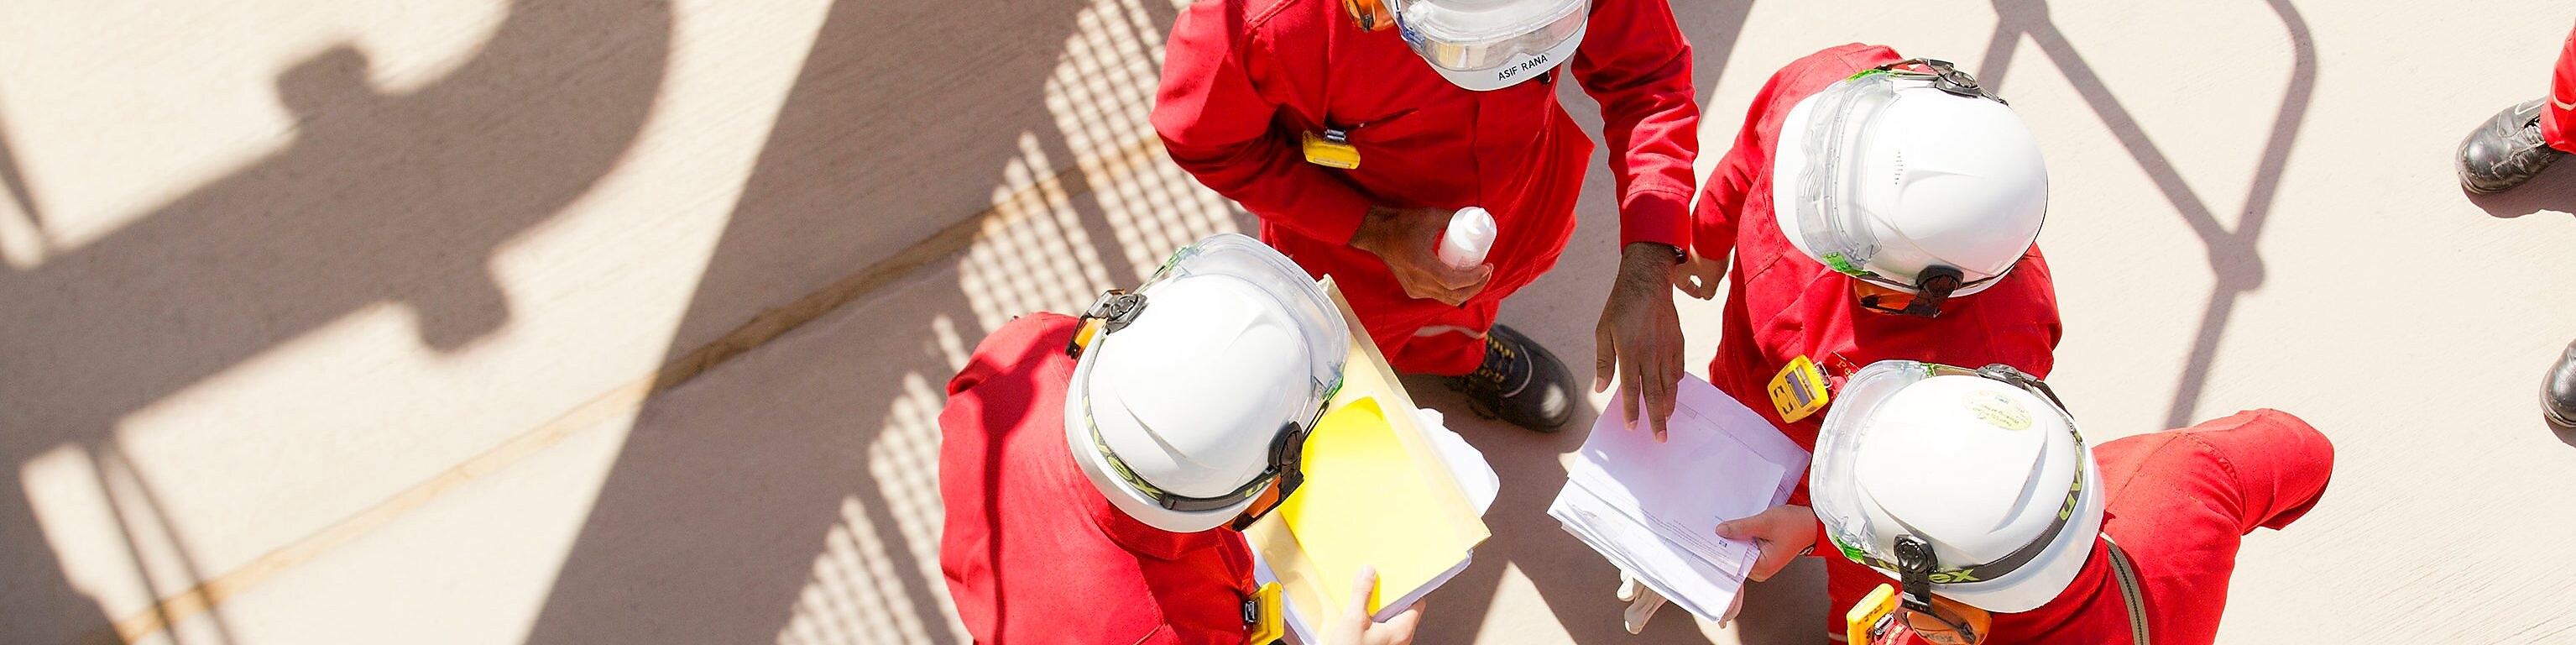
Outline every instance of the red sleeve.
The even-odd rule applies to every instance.
[[[2312,509],[2330,480],[2334,451],[2327,437],[2299,418],[2278,410],[2258,409],[2199,424],[2179,433],[2204,447],[2233,483],[2239,533],[2249,533],[2257,527],[2282,529]]]
[[[1263,220],[1318,240],[1338,243],[1350,240],[1370,205],[1362,195],[1321,168],[1306,162],[1299,141],[1270,127],[1278,107],[1256,90],[1265,44],[1257,36],[1240,1],[1212,0],[1193,3],[1178,16],[1171,31],[1151,122],[1173,160],[1203,184],[1238,203]]]
[[[1757,112],[1748,115],[1744,127],[1729,152],[1712,172],[1694,214],[1691,239],[1698,256],[1719,262],[1726,262],[1736,242],[1736,219],[1741,216],[1746,192],[1751,187],[1755,174],[1769,157],[1766,147],[1758,143],[1756,125],[1760,107],[1757,102]]]
[[[1698,148],[1697,133],[1698,108],[1694,96],[1690,48],[1664,0],[1602,0],[1595,3],[1584,36],[1573,61],[1573,75],[1602,107],[1604,135],[1620,201],[1622,246],[1634,242],[1656,242],[1690,248],[1689,199],[1695,180],[1691,165]]]

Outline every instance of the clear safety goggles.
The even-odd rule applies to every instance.
[[[1396,1],[1393,20],[1406,44],[1431,64],[1453,71],[1479,71],[1500,67],[1521,56],[1537,56],[1581,35],[1588,20],[1589,0],[1576,0],[1546,13],[1539,14],[1522,24],[1494,31],[1492,35],[1465,34],[1431,22],[1419,11],[1407,12],[1407,2]]]
[[[1879,406],[1909,385],[1938,376],[1957,375],[1977,376],[2017,387],[2051,403],[2048,411],[2060,416],[2080,453],[2085,443],[2061,401],[2044,382],[2007,365],[1993,364],[1975,370],[1917,361],[1879,361],[1852,375],[1836,395],[1836,412],[1828,417],[1818,436],[1811,482],[1811,499],[1858,499],[1857,465],[1859,449],[1867,437],[1867,421]],[[2078,459],[2060,512],[2032,540],[2001,557],[1987,563],[1942,565],[1929,539],[1908,533],[1895,538],[1893,552],[1883,552],[1872,538],[1878,531],[1866,514],[1848,505],[1834,513],[1819,505],[1814,508],[1831,542],[1849,560],[1900,573],[1905,609],[1939,618],[1931,603],[1931,585],[1981,582],[2006,576],[2037,557],[2062,534],[2081,501],[2086,478],[2085,460]],[[1950,627],[1968,629],[1964,622]]]
[[[1289,305],[1296,317],[1309,322],[1310,355],[1341,356],[1347,352],[1347,330],[1337,323],[1339,311],[1315,293],[1302,270],[1273,253],[1246,252],[1259,242],[1238,234],[1221,234],[1180,249],[1136,290],[1107,290],[1080,316],[1065,352],[1076,359],[1102,338],[1125,328],[1149,306],[1148,292],[1161,282],[1189,275],[1217,274],[1254,283]],[[1210,497],[1187,496],[1161,489],[1137,473],[1108,446],[1096,421],[1090,397],[1084,395],[1079,406],[1091,443],[1113,474],[1164,509],[1185,513],[1221,510],[1252,499],[1252,503],[1228,525],[1239,531],[1265,515],[1302,484],[1302,447],[1345,380],[1339,363],[1330,362],[1310,375],[1308,395],[1317,403],[1311,412],[1282,424],[1269,446],[1266,469],[1233,491]]]
[[[1240,531],[1265,516],[1302,485],[1302,449],[1324,411],[1320,404],[1306,420],[1285,422],[1272,439],[1265,470],[1233,491],[1212,497],[1193,497],[1163,490],[1137,474],[1107,445],[1093,416],[1090,402],[1087,398],[1082,405],[1084,420],[1094,449],[1101,455],[1112,473],[1162,508],[1187,513],[1223,510],[1250,499],[1252,503],[1228,523],[1230,528]]]
[[[1846,158],[1845,151],[1863,149],[1874,133],[1876,118],[1898,99],[1898,89],[1927,86],[1958,96],[2005,102],[1982,88],[1973,76],[1944,61],[1917,58],[1861,71],[1817,94],[1815,112],[1807,119],[1803,147],[1807,166],[1801,171],[1800,200],[1796,213],[1805,245],[1826,265],[1837,272],[1895,290],[1917,292],[1931,297],[1902,307],[1869,307],[1884,311],[1929,317],[1937,314],[1940,303],[1954,291],[1968,289],[2001,277],[1997,275],[1961,283],[1958,269],[1937,266],[1930,269],[1948,269],[1945,284],[1942,272],[1926,269],[1910,283],[1869,271],[1865,268],[1881,247],[1870,226],[1870,215],[1854,202],[1860,164]],[[1930,71],[1903,69],[1918,64]]]

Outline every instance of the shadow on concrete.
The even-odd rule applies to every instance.
[[[1666,606],[1639,635],[1628,634],[1621,623],[1625,604],[1614,599],[1619,573],[1545,513],[1565,482],[1566,472],[1560,458],[1581,446],[1598,414],[1583,411],[1559,434],[1539,434],[1494,420],[1474,417],[1464,400],[1441,385],[1438,378],[1407,376],[1403,382],[1418,404],[1442,410],[1448,426],[1479,447],[1504,483],[1485,520],[1498,530],[1476,550],[1476,564],[1433,595],[1420,632],[1422,642],[1472,642],[1492,627],[1505,633],[1528,618],[1491,615],[1506,563],[1527,578],[1570,639],[1577,643],[1709,643],[1696,621],[1678,606]],[[1768,581],[1747,586],[1744,607],[1731,627],[1744,643],[1802,643],[1814,640],[1823,602],[1822,567],[1800,563]]]
[[[1053,302],[1061,311],[1090,278],[1046,273],[1047,260],[1086,257],[1112,282],[1131,283],[1138,277],[1095,184],[1073,162],[1112,151],[1075,148],[1074,140],[1104,141],[1103,107],[1069,90],[1062,106],[1050,106],[1049,79],[1077,46],[1152,57],[1178,12],[1168,1],[1143,0],[1084,16],[1091,3],[897,3],[843,0],[831,6],[667,354],[692,357],[764,310],[832,287],[832,282],[933,239],[962,216],[994,208],[996,186],[1012,186],[1014,169],[1049,168],[1071,212],[1067,235],[991,240],[1004,256],[987,263],[964,251],[933,260],[911,274],[943,277],[1020,261],[1026,270],[990,271],[982,283],[925,284],[912,278],[868,297],[934,303],[926,308],[871,309],[863,346],[810,348],[827,330],[778,337],[775,347],[650,399],[625,442],[528,639],[530,643],[871,642],[872,635],[898,631],[935,644],[952,642],[946,589],[937,572],[936,417],[944,383],[986,330],[978,302]],[[1120,200],[1176,209],[1177,196],[1110,187]],[[1138,42],[1113,42],[1088,20],[1114,20]],[[741,392],[739,382],[764,378],[791,383],[779,391]],[[986,22],[1009,15],[1010,38],[995,40]],[[927,533],[904,529],[923,518],[935,523]],[[928,448],[908,437],[928,427]],[[812,428],[816,419],[840,419],[837,427]],[[802,351],[801,363],[771,358]]]
[[[1978,74],[2002,80],[2021,39],[2027,35],[2064,73],[2207,245],[2212,269],[2219,277],[2170,415],[2176,428],[2192,414],[2219,338],[2238,296],[2262,284],[2263,268],[2255,246],[2316,82],[2315,55],[2306,24],[2285,0],[2267,0],[2289,31],[2295,57],[2291,78],[2238,225],[2229,230],[2194,192],[2048,16],[2046,5],[2039,0],[1997,0],[2000,21]],[[1589,557],[1589,550],[1563,531],[1537,529],[1498,533],[1478,550],[1479,564],[1432,598],[1436,608],[1426,615],[1424,633],[1466,640],[1490,625],[1508,625],[1514,618],[1488,616],[1502,570],[1484,562],[1507,559],[1528,578],[1576,642],[1706,642],[1690,620],[1664,616],[1650,622],[1644,635],[1628,636],[1619,624],[1622,606],[1611,597],[1618,578],[1614,569]],[[1554,527],[1544,510],[1565,478],[1560,456],[1578,447],[1594,416],[1582,415],[1561,435],[1539,435],[1467,414],[1465,405],[1431,379],[1408,379],[1407,385],[1419,402],[1445,411],[1454,427],[1485,452],[1503,478],[1503,490],[1487,519],[1499,526]],[[1590,218],[1570,245],[1558,267],[1506,307],[1505,320],[1566,356],[1588,350],[1602,281],[1613,269],[1610,227]],[[1747,643],[1812,643],[1830,610],[1823,602],[1823,570],[1814,559],[1803,558],[1767,582],[1747,586],[1745,607],[1733,629]],[[1737,2],[1719,10],[1723,34],[1714,39],[1693,31],[1693,41],[1701,44],[1700,87],[1711,87],[1729,47],[1704,48],[1711,43],[1731,43],[1749,3]],[[1532,309],[1548,312],[1543,320],[1514,319],[1513,313]],[[1604,192],[1604,186],[1587,185],[1587,197]],[[1710,146],[1725,146],[1725,141],[1702,141],[1705,154]],[[1587,199],[1587,210],[1608,207]]]
[[[27,183],[9,138],[9,125],[4,115],[0,115],[0,192],[4,192],[31,226],[41,227],[44,218],[38,210],[36,196]]]
[[[2002,80],[2022,37],[2027,35],[2064,75],[2205,244],[2215,283],[2163,427],[2183,427],[2191,423],[2220,339],[2240,297],[2263,284],[2266,270],[2256,244],[2274,205],[2282,173],[2313,96],[2318,66],[2310,29],[2299,12],[2286,0],[2264,0],[2284,24],[2293,55],[2291,75],[2235,229],[2218,220],[2215,210],[2189,187],[2168,157],[2149,139],[2138,123],[2050,18],[2045,0],[1995,0],[1999,23],[1979,72],[1980,76]]]
[[[2576,162],[2568,162],[2563,158],[2525,184],[2503,193],[2487,194],[2463,193],[2471,203],[2493,217],[2500,219],[2511,219],[2546,211],[2553,211],[2563,215],[2576,212]],[[2446,168],[2456,163],[2455,157],[2444,157]]]
[[[0,272],[0,355],[9,363],[0,380],[0,463],[17,464],[67,444],[83,448],[107,471],[120,418],[356,311],[391,303],[413,313],[424,346],[454,352],[505,326],[513,315],[487,264],[500,245],[551,218],[608,173],[639,136],[664,77],[672,38],[671,8],[662,0],[520,0],[474,57],[445,77],[411,93],[388,93],[370,84],[368,55],[346,44],[320,52],[278,75],[276,93],[297,124],[291,141],[281,150],[144,214],[95,243],[53,254],[32,270]],[[13,582],[0,586],[0,606],[13,642],[63,642],[95,633],[110,621],[96,602],[69,585],[23,494],[0,496],[0,567]],[[34,200],[13,157],[0,156],[0,183],[33,217]],[[154,589],[164,597],[183,587]]]
[[[1435,378],[1407,376],[1403,382],[1416,403],[1442,411],[1450,426],[1483,452],[1502,480],[1501,489],[1485,520],[1498,529],[1477,551],[1475,564],[1431,595],[1420,633],[1424,642],[1471,642],[1491,628],[1508,632],[1527,618],[1492,615],[1506,565],[1524,575],[1574,643],[1709,643],[1686,612],[1671,607],[1637,635],[1626,634],[1621,621],[1625,604],[1614,601],[1618,572],[1545,514],[1567,476],[1560,458],[1581,446],[1598,413],[1584,408],[1557,434],[1540,434],[1474,415],[1465,401]],[[1588,357],[1593,350],[1593,328],[1617,265],[1616,205],[1606,163],[1611,151],[1595,146],[1578,209],[1578,229],[1553,269],[1519,292],[1505,306],[1501,321],[1529,335],[1574,367],[1578,381],[1589,384]],[[1703,89],[1715,87],[1742,33],[1752,0],[1675,5],[1676,20],[1693,46],[1694,86]],[[1559,102],[1590,132],[1598,133],[1598,106],[1572,82],[1559,88]],[[1737,626],[1750,635],[1787,612],[1755,616],[1752,608],[1772,609],[1774,596],[1757,589],[1747,592],[1748,609]],[[1729,139],[1701,140],[1702,154],[1721,154]],[[1702,117],[1732,121],[1741,115],[1704,113]]]

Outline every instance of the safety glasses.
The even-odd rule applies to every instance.
[[[1977,645],[1983,642],[1987,629],[1991,627],[1992,616],[1980,609],[1959,605],[1953,602],[1935,602],[1919,609],[1909,605],[1897,613],[1915,635],[1937,645]]]
[[[1089,403],[1087,399],[1083,404],[1084,418],[1094,449],[1103,457],[1111,472],[1156,504],[1168,510],[1187,513],[1223,510],[1250,500],[1251,504],[1229,523],[1230,528],[1240,531],[1265,516],[1302,485],[1302,448],[1313,430],[1313,421],[1287,423],[1274,435],[1265,470],[1237,489],[1221,495],[1209,497],[1186,496],[1160,489],[1137,474],[1109,448],[1092,418]]]
[[[1942,306],[1953,293],[1977,287],[1999,279],[2000,275],[1962,282],[1962,272],[1952,267],[1935,265],[1924,269],[1910,289],[1882,276],[1865,271],[1849,275],[1855,279],[1854,288],[1859,307],[1876,312],[1930,318],[1938,316]]]
[[[1107,444],[1094,417],[1090,399],[1086,396],[1079,404],[1092,446],[1114,475],[1164,509],[1186,513],[1222,510],[1251,499],[1252,503],[1228,526],[1240,531],[1267,514],[1302,485],[1302,454],[1304,445],[1325,410],[1322,404],[1304,419],[1286,423],[1274,434],[1265,470],[1232,492],[1210,497],[1187,496],[1161,489],[1134,472]],[[1145,294],[1120,290],[1105,291],[1077,321],[1076,331],[1067,348],[1067,354],[1077,359],[1101,336],[1123,328],[1148,305]],[[1336,372],[1334,382],[1323,388],[1322,400],[1328,403],[1342,384]],[[1158,280],[1166,271],[1157,271]]]
[[[1586,26],[1588,1],[1567,3],[1559,15],[1542,17],[1546,21],[1529,27],[1527,31],[1516,30],[1499,36],[1482,38],[1460,34],[1425,22],[1417,13],[1406,13],[1399,2],[1393,19],[1403,40],[1418,54],[1434,65],[1454,71],[1476,71],[1492,69],[1510,63],[1517,56],[1537,56],[1581,34]]]
[[[1894,290],[1921,292],[1927,298],[1908,298],[1903,305],[1884,298],[1879,304],[1864,300],[1863,306],[1874,310],[1927,317],[1937,315],[1939,304],[1952,293],[1994,280],[1994,276],[1962,284],[1958,269],[1937,265],[1921,271],[1910,284],[1865,269],[1881,248],[1870,226],[1868,213],[1853,203],[1859,168],[1843,151],[1863,148],[1874,132],[1876,117],[1899,99],[1898,89],[1926,85],[1950,94],[2005,102],[1982,88],[1971,75],[1942,60],[1910,59],[1859,72],[1817,94],[1814,116],[1808,117],[1802,147],[1808,166],[1799,174],[1801,200],[1795,211],[1803,240],[1815,257],[1835,271]],[[1908,69],[1917,64],[1927,71]]]

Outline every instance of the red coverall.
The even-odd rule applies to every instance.
[[[2541,121],[2544,140],[2550,146],[2561,151],[2576,152],[2576,31],[2572,31],[2556,64],[2549,96],[2550,105]]]
[[[1172,27],[1152,122],[1174,160],[1199,180],[1261,218],[1261,238],[1318,277],[1332,273],[1391,366],[1401,372],[1454,375],[1472,372],[1484,358],[1482,336],[1495,322],[1499,302],[1552,267],[1575,227],[1573,211],[1592,143],[1558,104],[1553,70],[1534,81],[1486,92],[1467,91],[1444,80],[1391,29],[1363,33],[1336,0],[1206,0],[1189,5]],[[1573,75],[1600,104],[1620,201],[1622,245],[1640,240],[1685,246],[1697,119],[1689,49],[1664,0],[1595,0],[1583,42],[1571,62]],[[1407,296],[1379,257],[1347,245],[1371,205],[1393,208],[1482,206],[1492,212],[1500,232],[1486,260],[1496,269],[1487,287],[1460,307]],[[1301,146],[1302,134],[1343,129],[1361,157],[1358,169],[1344,170],[1307,163]]]
[[[944,577],[963,623],[978,643],[1242,643],[1248,637],[1240,603],[1253,588],[1251,554],[1239,533],[1221,529],[1187,534],[1160,531],[1126,516],[1101,495],[1072,459],[1063,428],[1063,403],[1075,362],[1063,352],[1076,323],[1072,317],[1044,313],[1018,318],[982,340],[967,366],[948,383],[949,401],[941,416],[940,489],[946,512],[940,559]]]
[[[2242,537],[2258,527],[2282,529],[2311,509],[2328,485],[2334,452],[2326,437],[2296,417],[2274,410],[2253,410],[2183,429],[2119,439],[2094,448],[2108,497],[2102,531],[2128,554],[2138,568],[2151,640],[2157,644],[2212,644],[2225,604],[2227,587]],[[2130,643],[2128,617],[2106,548],[2097,541],[2083,570],[2060,596],[2033,611],[1995,615],[1987,643]],[[1898,642],[1924,643],[1918,636]]]
[[[1719,349],[1708,371],[1711,382],[1778,426],[1788,437],[1811,450],[1827,411],[1819,411],[1793,424],[1782,422],[1766,392],[1767,383],[1795,358],[1804,355],[1821,365],[1837,354],[1857,366],[1892,359],[1925,361],[1972,368],[1999,362],[2044,378],[2053,365],[2053,350],[2062,334],[2049,270],[2036,246],[2006,276],[1977,294],[1949,299],[1936,319],[1890,314],[1861,309],[1852,290],[1854,281],[1803,255],[1786,239],[1773,214],[1773,150],[1787,113],[1801,100],[1858,71],[1904,59],[1891,48],[1854,43],[1830,48],[1796,60],[1774,74],[1754,99],[1736,141],[1711,176],[1696,212],[1693,237],[1698,255],[1707,258],[1733,257]],[[1827,631],[1840,634],[1840,613],[1887,578],[1864,566],[1828,557],[1828,594],[1837,609]],[[1803,481],[1790,503],[1807,505]]]

